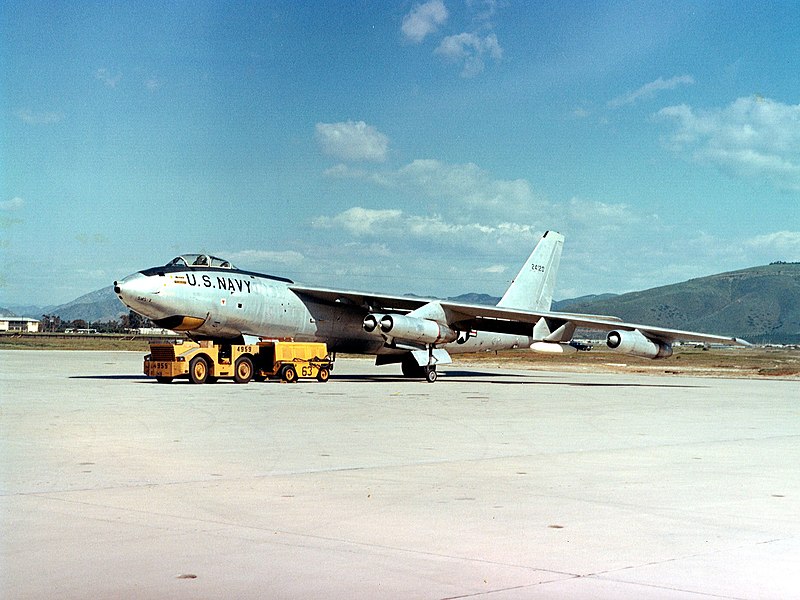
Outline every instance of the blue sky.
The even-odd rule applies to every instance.
[[[227,257],[240,267],[291,277],[304,283],[377,291],[445,296],[474,291],[500,295],[545,229],[556,229],[567,236],[556,295],[563,298],[592,293],[631,291],[779,260],[800,261],[800,5],[795,2],[529,2],[476,0],[291,2],[45,2],[9,0],[0,7],[0,249],[0,305],[62,303],[183,252],[203,251]]]

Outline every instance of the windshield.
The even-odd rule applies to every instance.
[[[204,254],[185,254],[175,258],[166,265],[169,266],[205,267],[233,269],[233,265],[227,260],[217,257]]]

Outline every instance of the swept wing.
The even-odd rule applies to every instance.
[[[733,345],[749,345],[746,341],[736,338],[625,322],[616,317],[611,316],[545,311],[526,310],[455,302],[451,301],[340,290],[305,286],[294,284],[289,288],[298,295],[331,304],[348,304],[361,307],[367,312],[407,313],[431,304],[439,304],[447,318],[447,326],[464,331],[475,330],[523,335],[530,335],[533,328],[543,320],[548,322],[548,330],[553,331],[565,323],[576,327],[604,331],[639,331],[648,338],[666,343],[671,343],[678,340]]]

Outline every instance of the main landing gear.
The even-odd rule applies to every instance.
[[[403,375],[408,378],[419,378],[424,379],[429,383],[434,383],[438,377],[436,370],[436,365],[420,366],[413,355],[409,354],[404,357],[401,363],[401,367]]]

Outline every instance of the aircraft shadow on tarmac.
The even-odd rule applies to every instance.
[[[488,383],[496,385],[545,385],[579,387],[631,387],[654,388],[701,388],[706,386],[691,385],[674,383],[667,384],[659,383],[606,382],[554,381],[542,381],[542,375],[530,374],[475,371],[448,370],[442,373],[436,385],[449,380],[466,379],[473,381],[483,379],[482,383]],[[358,382],[387,382],[396,381],[400,382],[419,381],[414,379],[410,380],[402,376],[383,374],[373,375],[365,374],[335,375],[331,374],[331,380]]]
[[[134,380],[151,381],[155,382],[155,380],[143,375],[124,375],[117,374],[113,375],[77,375],[69,376],[69,379],[80,379],[103,380]]]
[[[468,379],[472,381],[483,379],[482,383],[489,383],[495,385],[545,385],[575,387],[611,387],[615,388],[626,387],[657,388],[701,388],[706,386],[679,384],[657,384],[621,382],[617,383],[609,382],[548,381],[542,381],[542,375],[475,371],[459,371],[449,370],[440,378],[439,382],[453,381],[459,379]],[[406,382],[410,383],[418,380],[410,380],[400,375],[388,374],[356,374],[340,375],[331,375],[331,381],[375,383],[400,382]],[[157,384],[155,379],[142,375],[134,375],[116,374],[114,375],[75,375],[68,378],[73,379],[112,380]],[[189,383],[188,380],[178,380],[172,383]],[[265,383],[279,383],[276,379]]]

